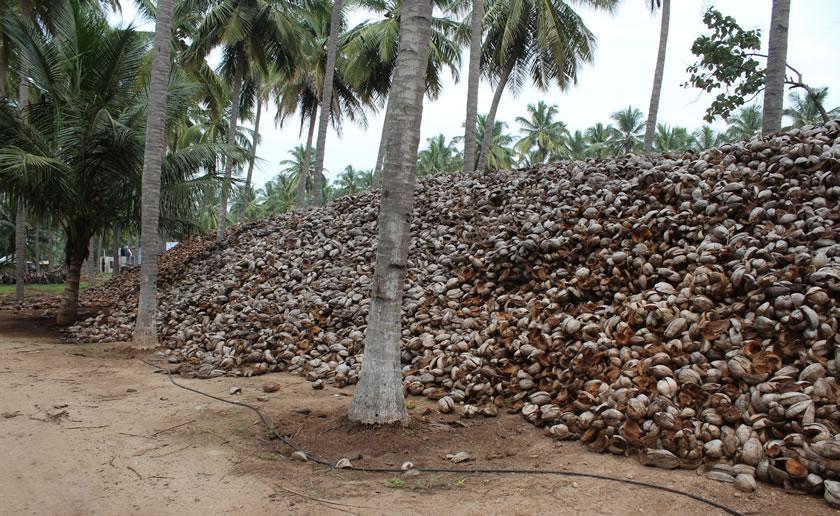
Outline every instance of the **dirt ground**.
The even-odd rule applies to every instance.
[[[624,484],[580,478],[545,476],[426,474],[411,477],[330,470],[290,459],[290,450],[267,436],[254,413],[176,388],[139,358],[155,359],[154,354],[137,354],[127,344],[63,345],[49,319],[0,310],[0,514],[8,514],[342,514],[624,514],[695,515],[715,513],[711,508],[688,498]],[[685,470],[669,471],[646,468],[633,459],[593,454],[576,443],[556,443],[515,415],[463,420],[435,412],[427,401],[416,399],[410,428],[359,431],[344,419],[352,389],[313,390],[303,378],[282,373],[252,378],[223,378],[181,381],[211,394],[256,404],[279,429],[312,452],[334,460],[347,456],[357,465],[399,465],[408,460],[425,467],[447,466],[446,454],[463,451],[475,458],[464,467],[561,469],[602,474],[672,487],[705,497],[747,514],[826,514],[831,510],[820,498],[791,495],[762,484],[752,496]],[[280,383],[280,391],[266,395],[261,388],[264,383]],[[241,388],[240,395],[228,395],[234,385]]]

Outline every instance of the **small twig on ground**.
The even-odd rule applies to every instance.
[[[121,432],[117,435],[122,435],[141,438],[159,441],[160,439],[153,437],[135,434],[129,433],[125,433]]]
[[[377,509],[376,507],[360,506],[351,505],[315,497],[281,486],[274,486],[292,494],[330,506],[335,510],[337,510],[354,514],[353,512],[341,509],[332,506],[348,507],[362,509]]]
[[[143,480],[143,478],[141,474],[131,466],[127,466],[127,470],[128,469],[134,473],[140,480]]]
[[[160,434],[168,431],[176,429],[194,422],[196,421],[194,419],[168,428],[161,430],[157,431],[151,435],[155,437]]]
[[[149,456],[152,458],[158,458],[174,454],[185,450],[192,447],[194,443],[190,443],[190,444],[184,447],[171,451],[161,454],[153,456]]]
[[[102,425],[100,426],[86,426],[66,427],[63,428],[67,429],[79,430],[86,429],[97,429],[106,428],[110,426],[111,425]]]

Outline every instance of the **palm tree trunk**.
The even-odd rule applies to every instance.
[[[299,175],[298,183],[298,188],[297,205],[298,209],[303,209],[306,204],[306,182],[309,172],[309,165],[311,160],[312,144],[313,137],[318,108],[316,107],[310,118],[307,139],[303,159],[302,169]]]
[[[94,237],[90,237],[88,245],[87,262],[87,268],[88,286],[93,287],[96,280],[97,274],[97,258],[95,252]]]
[[[26,270],[26,208],[22,199],[19,199],[17,203],[16,223],[15,230],[16,280],[15,297],[17,302],[22,302],[24,299],[24,290]],[[25,112],[29,103],[29,88],[26,79],[28,71],[24,63],[22,64],[20,72],[19,88],[18,92],[19,102],[19,107],[23,113],[23,116],[27,116]],[[19,4],[21,12],[21,16],[25,23],[31,22],[32,18],[32,9],[30,0],[20,0]]]
[[[33,242],[35,261],[35,269],[36,273],[41,273],[41,255],[40,236],[40,232],[38,224],[35,224],[33,231]]]
[[[112,244],[113,263],[112,268],[112,276],[116,276],[120,274],[121,264],[121,258],[120,254],[121,246],[121,230],[119,222],[115,222],[113,227]]]
[[[768,134],[780,130],[783,110],[783,100],[785,79],[787,47],[790,7],[790,0],[773,0],[769,38],[768,53],[764,94],[762,124],[762,134]]]
[[[15,246],[16,268],[15,280],[16,284],[15,293],[15,298],[18,303],[23,302],[24,298],[24,289],[26,273],[26,211],[23,199],[18,199],[15,224]]]
[[[482,35],[482,21],[484,13],[483,0],[472,0],[472,7],[470,53],[465,126],[464,147],[464,172],[471,172],[475,164],[476,144],[476,123],[479,85],[480,81],[480,66]]]
[[[378,152],[373,177],[373,187],[381,186],[382,182],[384,164],[386,155],[386,143],[388,132],[390,101],[390,95],[386,103],[385,112],[383,123],[383,127],[381,132]]]
[[[485,171],[487,157],[494,134],[495,119],[500,99],[513,68],[513,62],[511,59],[502,71],[498,82],[486,121],[483,140],[478,162],[475,170],[481,173]]]
[[[221,201],[219,207],[218,216],[217,241],[221,241],[224,238],[228,199],[231,187],[231,181],[233,165],[233,158],[227,157],[224,172],[224,181],[222,187]],[[228,137],[228,145],[235,145],[236,141],[236,133],[238,125],[238,115],[242,80],[238,68],[234,73],[231,97],[231,107],[230,130]]]
[[[141,264],[139,301],[133,338],[134,342],[142,347],[148,347],[157,345],[157,304],[156,297],[158,264],[157,257],[159,226],[161,167],[165,149],[165,118],[171,62],[171,21],[175,0],[159,0],[157,6],[151,77],[150,81],[142,181],[141,218],[141,244],[147,255]]]
[[[389,173],[384,179],[378,223],[378,239],[375,270],[372,285],[372,295],[365,338],[365,350],[361,374],[348,415],[351,420],[365,424],[381,424],[407,420],[402,387],[400,364],[401,312],[410,237],[410,226],[413,213],[416,163],[425,88],[425,73],[428,59],[431,30],[432,5],[430,0],[408,0],[404,2],[400,23],[400,41],[392,92],[393,126],[396,130],[389,133],[386,166]]]
[[[60,325],[69,325],[76,321],[78,313],[78,304],[80,281],[82,266],[87,250],[85,243],[87,239],[84,235],[80,235],[74,239],[67,239],[65,254],[65,260],[68,266],[65,282],[65,287],[62,296],[61,305],[57,314],[57,323]]]
[[[8,73],[8,53],[7,49],[8,41],[4,36],[0,36],[0,98],[6,98],[6,84]]]
[[[662,86],[669,28],[670,10],[670,0],[663,0],[662,5],[661,21],[659,45],[655,70],[653,86],[646,125],[643,148],[644,153],[652,152],[657,120],[659,103]]]
[[[259,139],[259,128],[262,106],[262,99],[258,94],[257,99],[254,133],[252,145],[249,160],[249,164],[242,201],[240,207],[238,219],[240,221],[244,220],[249,201],[250,189],[255,161],[257,148]]]
[[[324,78],[320,103],[321,108],[316,147],[316,163],[312,181],[313,189],[313,205],[321,206],[321,173],[324,167],[325,151],[325,143],[327,134],[333,90],[333,82],[336,60],[338,31],[341,20],[342,0],[333,0],[331,18]]]
[[[55,270],[55,264],[60,260],[54,260],[55,256],[55,232],[52,228],[48,228],[48,238],[47,259],[49,262],[48,272],[50,268],[51,269]]]

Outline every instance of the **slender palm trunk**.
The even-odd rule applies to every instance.
[[[49,261],[49,266],[48,270],[51,269],[55,270],[55,264],[59,261],[55,259],[55,231],[50,228],[49,227],[47,232],[48,236],[47,260]]]
[[[62,296],[61,305],[57,314],[57,323],[60,325],[69,325],[76,321],[78,313],[78,304],[80,280],[82,265],[87,253],[86,241],[90,240],[83,235],[79,235],[77,239],[68,239],[65,248],[65,261],[67,265],[67,272],[65,280],[65,287]]]
[[[26,273],[26,210],[23,200],[19,199],[17,203],[15,226],[15,247],[16,269],[15,279],[16,283],[15,294],[16,301],[20,303],[24,300],[24,289]]]
[[[649,153],[652,151],[655,134],[659,103],[662,86],[669,28],[670,10],[670,0],[663,0],[662,5],[661,21],[659,45],[655,70],[653,86],[646,124],[643,148],[644,153]]]
[[[8,73],[8,49],[7,51],[8,40],[0,35],[0,98],[6,98],[6,84]]]
[[[262,98],[258,95],[256,109],[254,133],[249,160],[248,172],[247,173],[243,197],[240,207],[238,219],[240,221],[244,220],[246,211],[248,207],[250,193],[250,189],[255,161],[257,148],[259,140],[259,129],[262,107]]]
[[[782,120],[788,34],[790,7],[790,0],[773,0],[770,31],[763,106],[762,131],[764,135],[780,130]]]
[[[419,145],[426,67],[428,59],[431,30],[432,5],[430,0],[405,0],[400,22],[400,41],[392,94],[393,126],[396,130],[389,133],[387,140],[389,148],[386,159],[387,175],[384,179],[378,223],[378,239],[375,270],[372,285],[372,296],[365,339],[365,349],[361,375],[348,415],[351,420],[365,424],[381,424],[407,420],[402,387],[400,364],[401,312],[410,237],[410,226],[413,213],[417,150]]]
[[[500,100],[505,87],[513,68],[513,61],[509,61],[501,73],[486,121],[480,155],[475,170],[481,173],[484,173],[490,147],[494,134],[495,118]]]
[[[159,226],[161,166],[165,150],[165,118],[171,62],[171,21],[175,0],[159,0],[157,6],[147,120],[142,181],[141,220],[141,244],[147,255],[141,264],[139,301],[133,339],[135,343],[143,347],[157,346],[157,304],[156,297],[158,264],[157,257]]]
[[[228,199],[231,187],[231,183],[233,164],[233,159],[229,156],[226,161],[224,172],[224,181],[222,187],[221,201],[219,207],[218,216],[217,241],[224,239]],[[239,109],[242,80],[239,71],[234,71],[231,105],[230,131],[228,135],[228,145],[235,145],[236,141],[236,133],[238,126],[238,113]]]
[[[374,168],[373,185],[375,187],[382,186],[383,170],[387,149],[386,148],[386,143],[388,132],[390,101],[390,95],[387,102],[386,102],[385,115],[384,117],[376,163]]]
[[[313,189],[312,202],[316,207],[321,205],[321,174],[324,168],[325,146],[333,93],[333,82],[336,60],[338,31],[341,20],[342,0],[333,0],[330,28],[327,50],[327,58],[325,67],[324,80],[320,102],[321,110],[318,129],[316,148],[316,163],[312,181]]]
[[[95,252],[94,238],[92,237],[88,241],[87,264],[87,272],[88,286],[91,287],[93,286],[96,280],[97,274],[97,258]]]
[[[18,199],[17,205],[15,233],[16,277],[16,282],[15,297],[17,302],[22,302],[24,299],[24,290],[26,271],[26,209],[25,204],[22,199]],[[27,116],[26,110],[29,104],[29,89],[26,77],[28,70],[23,63],[20,72],[19,88],[18,92],[19,106],[22,112],[23,116]],[[21,17],[27,23],[31,22],[32,18],[32,9],[30,0],[20,0]]]
[[[469,62],[469,71],[465,125],[464,148],[464,172],[471,172],[475,164],[476,144],[476,123],[479,85],[480,81],[480,65],[482,34],[482,21],[484,13],[483,0],[472,0],[470,55]]]
[[[121,230],[120,225],[118,222],[113,225],[112,246],[113,263],[112,270],[112,276],[120,275],[121,263],[120,251],[121,247]]]
[[[303,159],[302,168],[299,175],[298,183],[297,206],[298,209],[303,209],[306,204],[306,183],[309,173],[309,165],[311,160],[312,144],[313,137],[318,108],[316,107],[309,120],[308,134]]]
[[[40,232],[38,224],[35,224],[33,231],[33,242],[35,261],[35,269],[36,273],[41,273],[41,257]]]

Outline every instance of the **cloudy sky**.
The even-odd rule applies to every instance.
[[[579,83],[563,93],[554,87],[544,92],[532,87],[524,88],[516,97],[507,91],[501,100],[497,120],[508,122],[510,132],[516,134],[515,116],[524,116],[527,104],[542,100],[558,106],[560,118],[572,129],[583,129],[599,121],[608,122],[611,113],[630,104],[645,111],[648,106],[658,43],[660,20],[647,9],[647,0],[625,0],[612,15],[579,8],[584,21],[596,36],[598,42],[594,63],[579,70]],[[771,0],[673,0],[663,88],[658,121],[693,129],[701,125],[704,111],[715,95],[680,87],[687,79],[686,67],[696,60],[689,50],[693,41],[703,31],[702,14],[712,3],[725,14],[733,16],[744,29],[762,28],[765,50],[771,10]],[[831,87],[827,107],[840,106],[840,0],[792,0],[788,54],[788,63],[800,70],[806,83]],[[373,168],[377,153],[383,113],[370,113],[366,129],[346,123],[341,138],[331,130],[327,138],[325,166],[328,178],[334,178],[347,164],[362,169]],[[460,83],[448,80],[441,97],[436,102],[424,101],[421,149],[426,139],[442,132],[448,138],[464,135],[462,126],[465,115],[467,52],[464,52]],[[293,119],[281,128],[273,125],[274,108],[269,105],[260,128],[262,139],[257,155],[262,159],[255,174],[255,183],[259,185],[272,178],[279,170],[278,162],[288,157],[289,150],[301,143],[300,128]],[[492,95],[492,85],[484,81],[481,86],[478,112],[487,113]],[[149,24],[134,20],[135,14],[127,10],[123,15],[123,23],[134,21],[148,31]],[[350,21],[355,24],[368,18],[367,13],[350,13]]]

